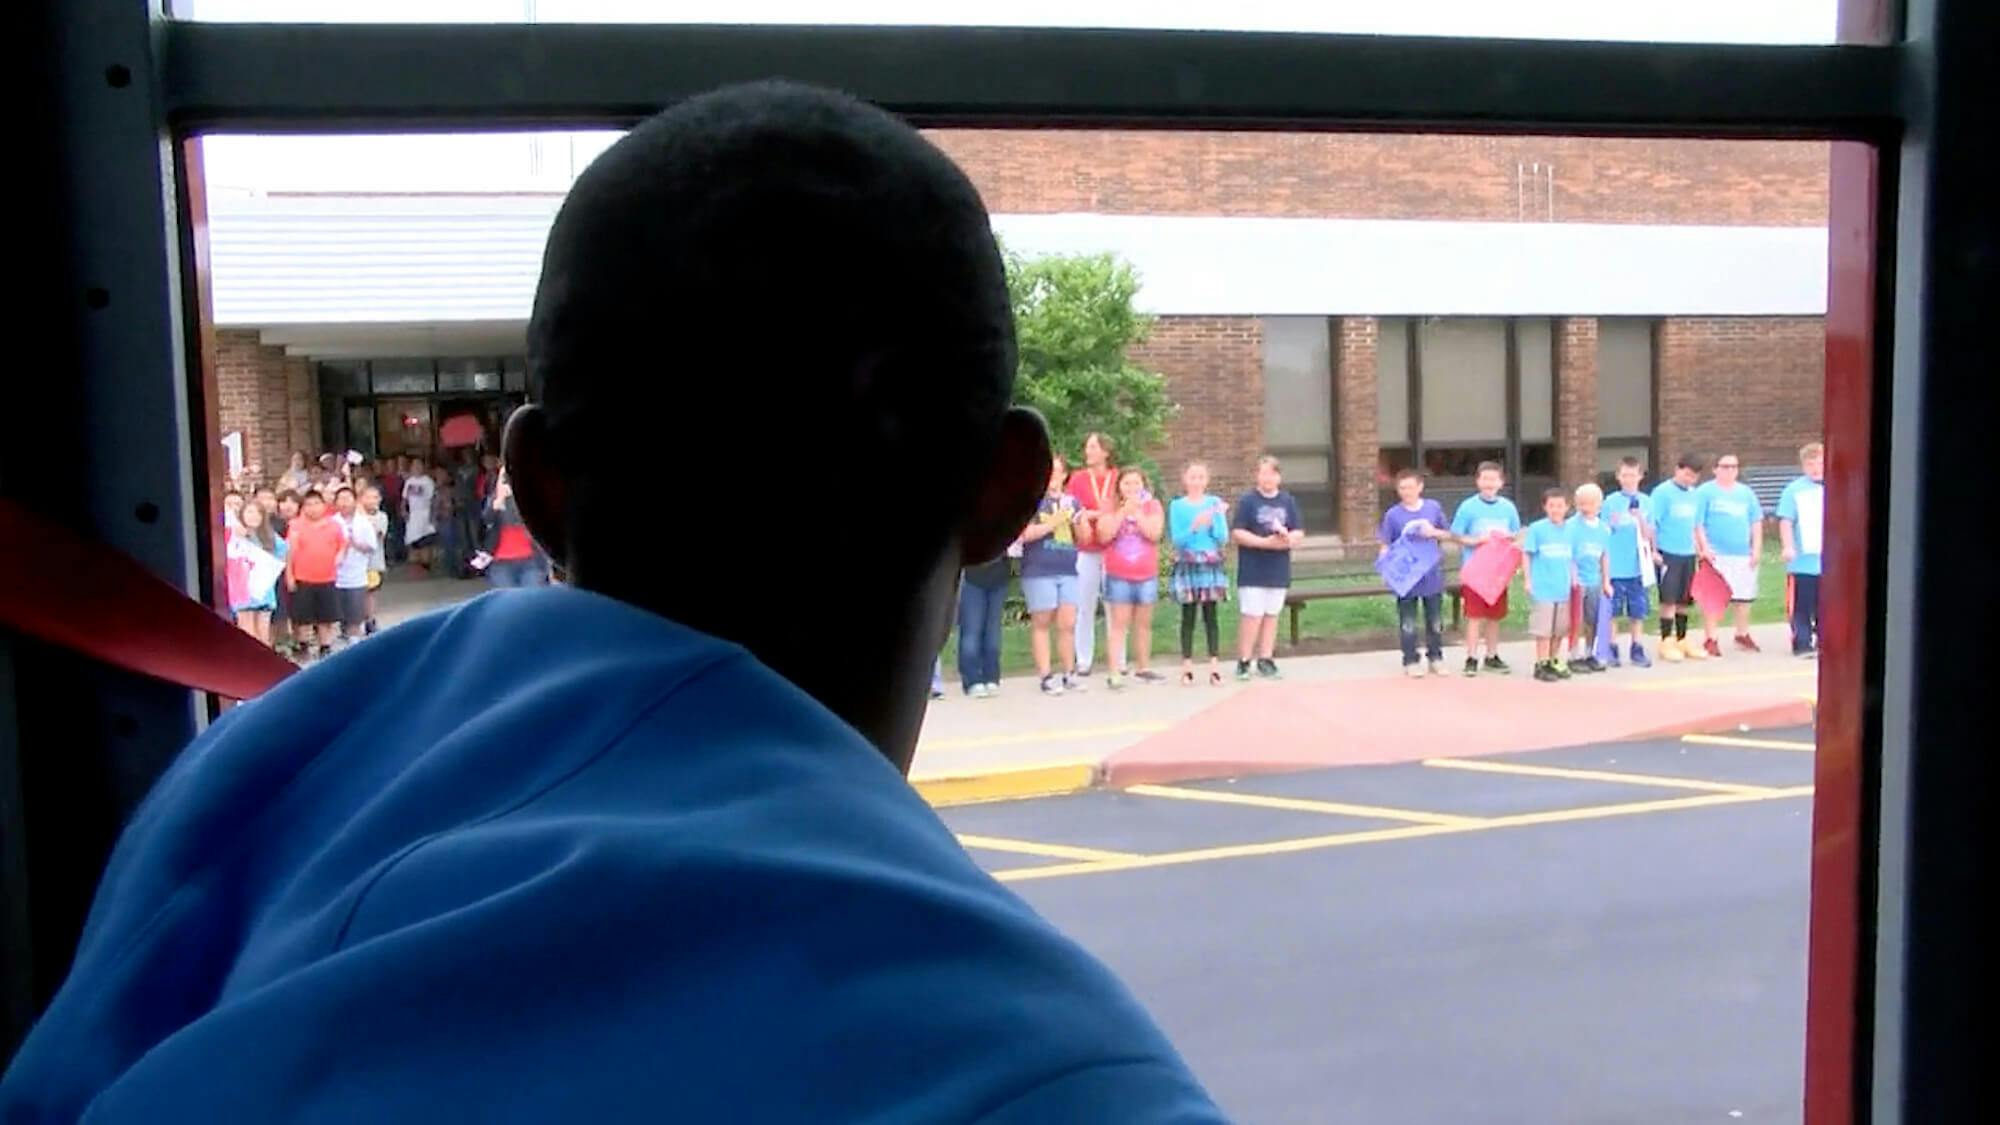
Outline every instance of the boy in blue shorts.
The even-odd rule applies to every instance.
[[[1603,514],[1612,536],[1606,559],[1611,589],[1608,613],[1628,621],[1631,663],[1636,667],[1652,666],[1641,642],[1651,612],[1649,592],[1644,575],[1646,557],[1654,552],[1652,524],[1648,516],[1648,499],[1639,489],[1644,470],[1638,457],[1623,457],[1616,473],[1619,489],[1604,500]],[[1607,667],[1621,666],[1615,628]]]
[[[1567,521],[1579,595],[1576,645],[1570,664],[1575,671],[1589,673],[1606,671],[1608,666],[1596,659],[1595,648],[1600,613],[1607,611],[1611,588],[1606,561],[1611,538],[1610,526],[1601,518],[1604,494],[1596,484],[1586,483],[1575,491],[1577,517]]]
[[[1697,555],[1695,529],[1699,521],[1699,500],[1695,491],[1703,468],[1700,458],[1686,454],[1679,458],[1673,476],[1656,487],[1649,500],[1649,514],[1662,564],[1658,583],[1661,657],[1670,662],[1707,657],[1703,649],[1686,645],[1690,593]]]
[[[1788,483],[1777,504],[1781,550],[1788,572],[1792,654],[1807,658],[1817,654],[1819,590],[1825,504],[1823,476],[1824,446],[1814,441],[1800,448],[1801,476]]]
[[[1545,682],[1569,679],[1573,673],[1561,657],[1564,635],[1568,630],[1571,592],[1577,578],[1567,520],[1567,499],[1562,488],[1550,488],[1544,491],[1543,509],[1546,517],[1529,526],[1520,546],[1527,559],[1528,589],[1532,604],[1529,617],[1529,629],[1535,645],[1534,680]]]

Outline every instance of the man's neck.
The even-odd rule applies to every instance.
[[[1274,488],[1267,491],[1260,486],[1257,490],[1259,495],[1267,499],[1273,499],[1278,496],[1280,489]]]

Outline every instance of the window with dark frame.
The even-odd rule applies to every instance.
[[[1478,465],[1489,460],[1504,466],[1510,495],[1530,495],[1556,482],[1560,472],[1554,435],[1557,367],[1555,323],[1551,318],[1387,317],[1379,319],[1377,380],[1379,435],[1377,483],[1380,508],[1394,503],[1394,477],[1404,468],[1417,467],[1430,478],[1426,492],[1448,508],[1472,493]]]

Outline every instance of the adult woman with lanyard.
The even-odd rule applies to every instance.
[[[1077,540],[1078,605],[1074,632],[1078,681],[1090,675],[1094,660],[1096,614],[1105,584],[1104,553],[1119,526],[1116,514],[1119,504],[1117,492],[1118,473],[1113,466],[1115,447],[1110,437],[1098,431],[1086,435],[1083,448],[1085,466],[1071,475],[1066,492],[1078,503]],[[1112,665],[1122,664],[1122,652]]]

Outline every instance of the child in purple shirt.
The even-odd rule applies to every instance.
[[[1417,652],[1417,616],[1420,605],[1424,622],[1427,661],[1431,675],[1443,675],[1441,600],[1444,586],[1441,561],[1397,602],[1401,647],[1405,673],[1414,678],[1425,674]],[[1406,469],[1397,475],[1396,487],[1400,503],[1385,510],[1379,530],[1380,546],[1378,556],[1387,554],[1393,544],[1406,536],[1443,540],[1451,537],[1448,522],[1438,502],[1423,497],[1424,475],[1415,469]]]

